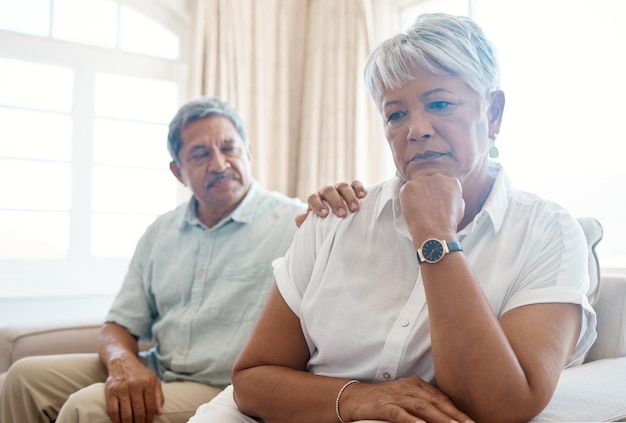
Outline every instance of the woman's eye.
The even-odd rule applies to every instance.
[[[391,123],[400,119],[406,115],[406,113],[398,111],[399,112],[394,112],[390,114],[387,118],[387,123]]]
[[[452,103],[445,101],[434,101],[436,102],[429,103],[427,106],[428,109],[437,111],[439,110],[443,110],[450,106]]]

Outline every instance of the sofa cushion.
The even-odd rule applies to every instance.
[[[591,348],[586,358],[586,362],[608,358],[626,356],[626,276],[615,276],[605,275],[602,279],[602,285],[600,295],[596,304],[594,307],[597,314],[597,330],[598,336],[596,341]]]
[[[626,417],[626,356],[621,358],[600,360],[566,369],[562,372],[555,392],[550,402],[543,412],[531,420],[532,423],[541,422],[589,422],[624,421]]]
[[[600,267],[596,250],[597,244],[602,240],[603,234],[603,229],[598,220],[592,217],[580,217],[578,221],[583,230],[587,241],[588,249],[588,266],[590,278],[590,285],[587,294],[590,304],[594,305],[598,298],[600,287]]]
[[[14,361],[26,356],[80,352],[97,352],[98,340],[101,324],[90,324],[78,325],[71,326],[33,327],[3,327],[0,331],[0,372],[5,372]]]

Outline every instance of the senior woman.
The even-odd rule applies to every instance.
[[[581,359],[595,338],[595,314],[584,296],[588,285],[586,242],[576,220],[557,205],[532,194],[513,189],[503,169],[489,158],[502,120],[505,98],[499,87],[499,71],[495,51],[478,26],[468,18],[439,14],[421,15],[408,31],[386,41],[372,53],[365,67],[365,81],[382,115],[385,132],[398,170],[398,177],[370,188],[358,212],[343,219],[333,216],[323,219],[311,216],[304,222],[285,257],[274,262],[276,284],[248,342],[234,366],[232,387],[198,410],[191,422],[346,422],[370,420],[400,423],[468,421],[522,422],[542,411],[552,396],[562,368]]]

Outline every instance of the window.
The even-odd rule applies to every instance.
[[[623,217],[626,206],[626,168],[624,164],[625,146],[622,123],[626,93],[626,66],[622,44],[626,37],[626,26],[622,23],[626,10],[626,3],[610,0],[532,0],[521,2],[503,2],[499,0],[436,0],[418,1],[396,0],[396,20],[403,29],[420,13],[434,11],[471,15],[483,28],[498,50],[502,68],[502,84],[507,100],[501,132],[497,143],[502,163],[518,188],[534,192],[561,204],[576,216],[595,216],[604,226],[604,238],[597,248],[604,272],[626,272],[626,246],[623,242],[626,230]]]
[[[0,141],[0,298],[28,297],[45,295],[112,294],[118,290],[138,238],[156,216],[176,206],[186,195],[170,172],[166,142],[167,126],[183,96],[186,66],[181,52],[187,25],[179,15],[161,9],[166,7],[154,2],[148,15],[132,6],[133,1],[97,0],[22,0],[18,2],[0,1],[0,124],[4,134]]]

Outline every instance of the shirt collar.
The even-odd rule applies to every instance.
[[[231,214],[225,218],[211,229],[216,229],[223,226],[231,220],[243,223],[249,223],[252,221],[258,199],[258,195],[261,189],[259,183],[252,178],[249,190],[243,200]],[[179,215],[178,225],[181,230],[187,225],[193,226],[196,225],[204,226],[197,216],[198,201],[194,195],[188,202],[186,207],[181,207]]]
[[[466,234],[471,233],[487,216],[492,223],[495,233],[498,233],[502,225],[509,202],[509,193],[511,186],[510,179],[500,164],[492,161],[489,166],[489,175],[495,179],[492,189],[483,206],[472,222],[460,231],[460,234]]]
[[[392,207],[394,218],[397,218],[400,213],[399,198],[399,190],[402,185],[402,181],[400,177],[395,177],[395,178],[388,180],[382,184],[380,197],[376,204],[376,218],[379,218],[388,204]]]

